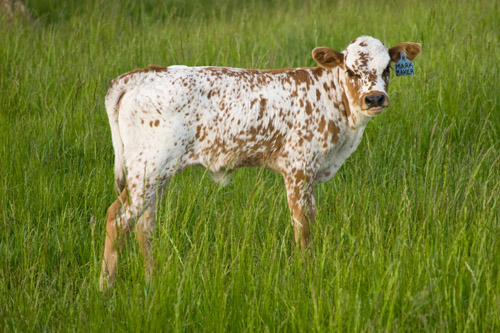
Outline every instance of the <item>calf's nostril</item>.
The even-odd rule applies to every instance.
[[[380,95],[379,94],[378,99],[377,101],[378,105],[382,105],[384,101],[384,95]]]

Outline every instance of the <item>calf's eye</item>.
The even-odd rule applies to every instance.
[[[347,68],[347,73],[350,78],[351,76],[351,78],[355,76],[354,72],[348,69]]]

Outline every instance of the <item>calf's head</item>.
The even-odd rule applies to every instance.
[[[388,49],[377,39],[363,35],[351,42],[343,52],[338,52],[330,48],[324,47],[315,48],[312,53],[314,60],[322,67],[327,69],[338,70],[339,76],[339,81],[342,85],[344,103],[348,103],[351,111],[369,116],[373,116],[380,113],[389,105],[388,88],[391,62],[396,62],[400,60],[400,54],[404,52],[408,59],[412,60],[422,51],[419,43],[402,43]]]

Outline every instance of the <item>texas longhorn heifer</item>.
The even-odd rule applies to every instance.
[[[398,62],[403,51],[411,61],[419,54],[421,46],[415,43],[403,43],[388,49],[378,40],[364,35],[356,39],[341,53],[326,47],[315,48],[311,53],[318,67],[271,70],[256,70],[216,67],[154,66],[122,75],[112,82],[105,101],[110,124],[115,155],[115,170],[118,199],[108,208],[105,246],[100,283],[103,288],[114,280],[118,253],[129,231],[137,221],[138,239],[145,260],[146,276],[150,276],[152,271],[151,234],[155,224],[155,204],[158,194],[174,173],[192,165],[202,165],[210,171],[215,181],[228,184],[232,171],[239,167],[260,166],[280,172],[284,178],[296,240],[305,248],[310,238],[309,224],[314,220],[315,204],[313,185],[329,180],[358,146],[368,121],[390,104],[387,94],[391,62]]]

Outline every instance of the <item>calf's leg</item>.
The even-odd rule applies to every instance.
[[[302,250],[305,250],[310,242],[310,224],[314,222],[315,216],[315,202],[314,197],[313,184],[308,181],[311,177],[307,177],[305,170],[298,170],[289,174],[284,174],[285,184],[287,192],[287,196],[289,207],[291,213],[296,243],[300,244]]]
[[[122,248],[130,230],[130,225],[129,221],[126,221],[123,213],[127,206],[128,200],[127,191],[125,188],[118,199],[107,209],[106,234],[104,254],[102,265],[102,269],[99,284],[101,290],[105,289],[115,279],[118,250]]]
[[[145,276],[148,281],[150,281],[152,277],[153,264],[154,262],[152,254],[152,244],[153,240],[152,235],[153,229],[154,231],[156,217],[155,210],[151,204],[146,210],[142,216],[139,220],[137,224],[137,233],[136,237],[142,253],[144,259],[145,269]]]
[[[163,189],[168,181],[178,169],[177,159],[168,160],[162,155],[156,155],[144,160],[140,158],[142,151],[139,151],[137,159],[131,159],[137,162],[128,166],[127,189],[123,191],[119,199],[112,204],[108,211],[106,240],[100,283],[101,290],[106,288],[115,280],[118,253],[122,249],[129,232],[137,222],[137,239],[143,255],[145,264],[145,273],[147,280],[151,279],[153,266],[152,247],[152,234],[155,224],[155,208],[156,198],[160,199],[163,194]]]
[[[138,228],[139,233],[138,238],[146,263],[146,274],[150,274],[152,268],[151,247],[151,232],[154,226],[154,220],[155,216],[153,207],[149,208],[156,198],[156,177],[150,177],[141,179],[133,172],[127,179],[128,192],[125,188],[120,197],[112,204],[108,210],[106,228],[106,235],[104,255],[100,280],[100,286],[101,290],[107,288],[115,279],[118,254],[123,247],[125,241],[138,218],[140,218]]]

